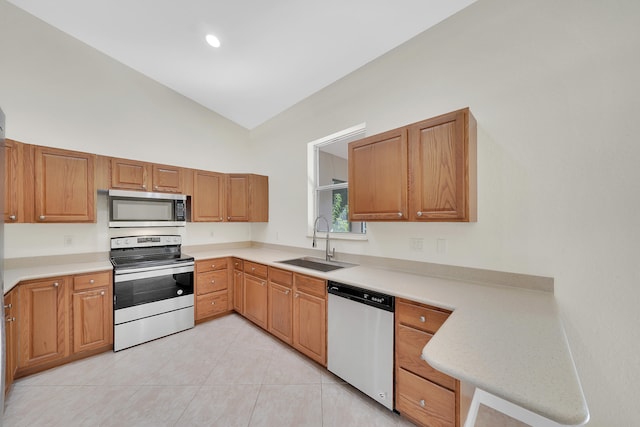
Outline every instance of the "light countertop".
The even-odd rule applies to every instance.
[[[364,265],[323,273],[276,262],[298,257],[301,253],[263,248],[242,248],[214,249],[195,247],[182,249],[197,260],[211,258],[232,256],[301,273],[362,287],[423,303],[451,310],[452,314],[422,351],[424,357],[432,366],[456,378],[561,424],[578,425],[588,421],[589,414],[556,304],[553,293],[502,286],[489,286],[382,269]],[[78,260],[73,257],[55,257],[56,261],[13,262],[6,260],[4,277],[5,294],[19,282],[25,280],[111,269],[108,254]]]

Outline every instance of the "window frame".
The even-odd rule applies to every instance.
[[[351,139],[355,140],[366,136],[366,123],[362,123],[308,143],[307,146],[308,204],[307,211],[308,216],[307,221],[307,237],[313,236],[313,227],[315,219],[318,214],[319,202],[319,191],[326,190],[332,190],[340,188],[348,188],[348,183],[333,184],[318,186],[320,173],[319,166],[319,152],[322,147],[342,140]],[[340,232],[331,232],[331,239],[357,240],[367,240],[366,228],[364,233]],[[320,232],[323,237],[326,232]]]

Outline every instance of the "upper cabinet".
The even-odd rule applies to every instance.
[[[467,108],[363,139],[349,144],[349,215],[351,221],[380,221],[399,220],[422,221],[449,221],[468,222],[477,220],[476,147],[476,120]]]
[[[5,179],[4,210],[4,220],[6,223],[19,222],[24,222],[24,191],[23,187],[24,183],[23,171],[24,167],[24,144],[8,139],[5,142]]]
[[[151,192],[163,192],[184,193],[185,171],[183,168],[173,166],[154,164],[140,161],[116,158],[111,158],[111,177],[110,188],[146,191]]]
[[[268,222],[268,177],[266,176],[251,174],[229,174],[227,177],[227,220],[234,222]]]
[[[197,170],[193,172],[193,192],[191,205],[192,213],[192,221],[197,222],[219,222],[224,221],[225,214],[225,192],[226,176],[220,173]]]
[[[95,222],[95,208],[96,188],[94,183],[96,155],[71,151],[38,146],[34,146],[34,196],[35,222]]]

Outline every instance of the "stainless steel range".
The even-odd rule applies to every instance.
[[[181,236],[162,235],[112,238],[110,256],[114,269],[114,352],[194,327],[194,258],[181,253]]]

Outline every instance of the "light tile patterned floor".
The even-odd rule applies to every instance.
[[[28,377],[17,380],[6,402],[4,427],[21,426],[272,426],[276,427],[331,426],[341,427],[408,426],[412,424],[386,409],[240,316],[233,314],[197,326],[193,329],[116,353],[109,352]]]

